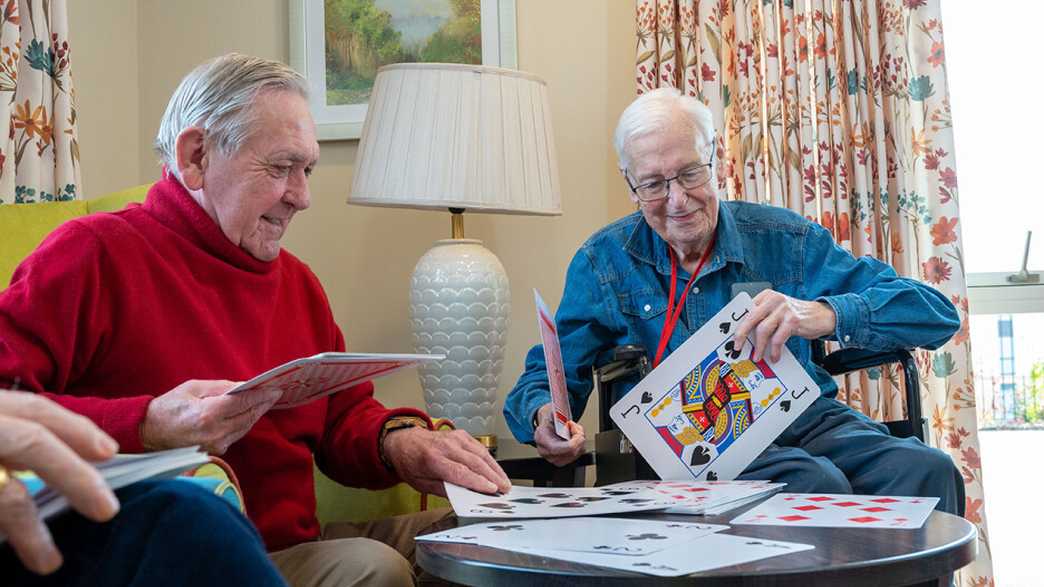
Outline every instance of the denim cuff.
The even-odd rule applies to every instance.
[[[821,296],[815,301],[827,303],[834,310],[836,317],[835,336],[842,348],[853,347],[867,347],[869,336],[870,311],[868,303],[861,295],[852,293],[833,296]]]
[[[529,397],[525,404],[524,414],[526,415],[526,428],[528,435],[528,439],[519,439],[520,442],[527,443],[533,443],[535,431],[534,420],[539,409],[544,405],[550,402],[551,400],[549,391],[540,390]]]

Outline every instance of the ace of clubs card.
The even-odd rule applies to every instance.
[[[540,331],[551,395],[554,425],[556,434],[563,439],[568,440],[571,436],[567,423],[571,418],[563,364],[557,329],[553,316],[537,291],[534,289],[537,317]]]
[[[753,362],[753,340],[750,336],[738,350],[733,336],[738,324],[750,311],[753,301],[748,294],[740,293],[613,406],[609,412],[613,420],[663,480],[733,480],[789,425],[820,395],[819,388],[788,349],[784,347],[779,361],[772,363],[766,358]]]

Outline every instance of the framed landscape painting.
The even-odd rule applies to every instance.
[[[357,139],[360,135],[377,69],[384,65],[403,62],[440,62],[482,64],[508,68],[517,67],[515,31],[515,0],[290,0],[290,64],[307,78],[310,91],[310,104],[320,140]]]

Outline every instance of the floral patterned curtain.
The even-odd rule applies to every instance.
[[[0,131],[0,136],[7,137],[5,141],[0,140],[0,204],[81,199],[80,188],[79,149],[76,132],[76,115],[70,66],[66,0],[0,0]]]
[[[980,557],[963,571],[962,585],[992,585],[992,567],[986,527],[968,332],[968,303],[962,257],[956,175],[939,0],[636,0],[637,47],[636,78],[638,93],[663,86],[675,86],[705,102],[714,112],[718,135],[719,185],[726,197],[787,207],[827,227],[839,243],[856,255],[872,255],[889,263],[901,274],[928,282],[950,297],[962,313],[962,328],[952,340],[936,352],[917,352],[925,411],[930,417],[930,443],[949,452],[965,478],[967,518],[979,527]],[[887,367],[846,376],[839,398],[874,418],[889,420],[904,416],[902,380],[898,373]]]

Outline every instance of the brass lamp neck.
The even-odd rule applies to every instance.
[[[451,239],[464,239],[464,220],[463,218],[464,208],[450,208],[452,225]]]

